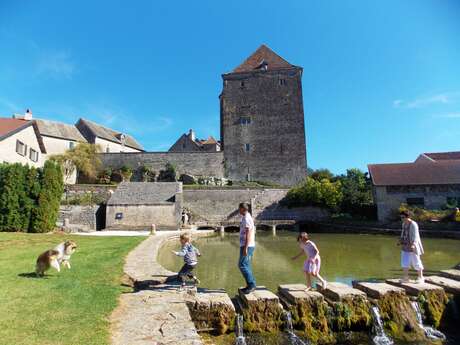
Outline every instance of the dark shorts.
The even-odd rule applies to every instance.
[[[182,282],[184,282],[188,279],[187,278],[191,279],[194,277],[193,272],[194,268],[195,270],[196,265],[192,265],[184,264],[178,274],[179,278]]]

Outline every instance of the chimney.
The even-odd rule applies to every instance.
[[[32,120],[33,114],[32,116],[32,111],[29,109],[28,108],[24,114],[18,114],[14,113],[12,117],[16,119],[28,120]]]
[[[192,128],[191,130],[190,128],[188,136],[189,136],[189,138],[193,141],[195,141],[196,137],[195,139],[195,133]]]

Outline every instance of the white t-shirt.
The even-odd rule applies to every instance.
[[[240,224],[240,247],[244,247],[246,243],[246,234],[247,228],[249,229],[248,246],[249,247],[255,247],[255,232],[253,219],[250,213],[248,211],[242,218]]]

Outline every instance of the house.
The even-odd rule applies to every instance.
[[[438,209],[446,205],[455,203],[460,204],[460,152],[443,152],[439,153],[422,153],[414,162],[408,163],[378,164],[367,165],[372,183],[374,201],[377,207],[379,221],[386,221],[391,220],[399,206],[403,203],[413,206],[418,206],[430,209]]]
[[[46,150],[42,140],[40,136],[36,122],[27,119],[5,118],[0,118],[0,162],[28,164],[29,166],[39,167],[43,166],[45,160]]]
[[[57,154],[61,154],[68,150],[74,148],[79,143],[86,143],[87,141],[78,130],[75,126],[48,120],[39,119],[35,120],[37,124],[40,136],[41,136],[47,152],[47,157]]]
[[[180,225],[183,198],[182,193],[182,183],[178,182],[157,182],[153,183],[137,182],[121,182],[115,191],[108,201],[106,208],[106,228],[125,229],[149,229],[152,224],[155,224],[157,228],[166,229],[178,229]]]
[[[144,151],[143,147],[132,137],[126,133],[118,132],[112,129],[100,125],[88,120],[80,118],[75,125],[85,139],[90,143],[100,145],[102,152],[107,153],[112,153],[123,152],[125,153],[140,152]]]
[[[170,147],[169,152],[216,152],[220,151],[220,142],[211,136],[208,137],[208,139],[201,140],[196,138],[194,131],[190,128],[189,133],[184,134]]]

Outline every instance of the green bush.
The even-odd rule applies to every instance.
[[[312,206],[325,207],[336,211],[341,202],[343,197],[341,190],[341,185],[340,181],[332,182],[327,179],[323,179],[319,181],[308,176],[301,184],[289,190],[284,201],[286,205],[291,207],[304,206]]]
[[[399,219],[399,213],[403,211],[409,211],[413,220],[420,222],[427,222],[434,221],[447,222],[453,220],[456,216],[453,214],[454,210],[430,210],[420,207],[414,206],[410,206],[404,203],[399,206],[397,215],[395,215],[395,219]]]
[[[133,174],[133,170],[129,167],[125,165],[120,168],[120,173],[123,179],[123,181],[129,182]]]
[[[40,169],[19,164],[0,164],[0,231],[14,231],[45,232],[50,231],[54,228],[58,213],[60,200],[63,192],[63,177],[61,169],[56,163],[50,162],[46,162],[44,168]]]
[[[164,170],[160,170],[158,178],[158,181],[165,182],[173,182],[177,181],[177,171],[176,167],[172,164],[168,162],[167,164],[166,162],[165,168]]]
[[[64,190],[63,175],[60,165],[52,161],[46,161],[42,171],[41,170],[40,179],[41,189],[38,198],[37,206],[33,210],[30,231],[38,233],[44,232],[48,232],[54,229],[58,215],[61,198]]]

